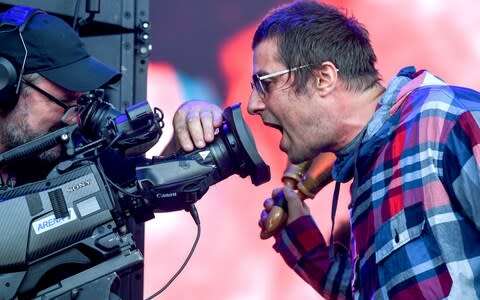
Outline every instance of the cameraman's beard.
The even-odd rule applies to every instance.
[[[24,122],[14,122],[17,124],[10,123],[6,125],[3,131],[2,137],[2,142],[8,151],[9,150],[24,144],[33,140],[36,138],[59,129],[63,127],[63,125],[59,124],[50,128],[48,132],[42,133],[36,132],[32,132]],[[58,161],[61,156],[61,146],[57,146],[52,148],[45,151],[37,156],[39,160],[50,163]]]
[[[27,157],[20,161],[13,163],[9,163],[6,167],[8,173],[16,177],[17,185],[39,180],[44,179],[60,159],[62,155],[62,151],[60,146],[56,146],[45,151],[40,154],[33,157]],[[7,151],[24,144],[34,139],[50,132],[52,132],[65,126],[63,124],[59,123],[49,128],[48,132],[42,132],[31,130],[26,122],[22,121],[26,119],[18,114],[17,115],[1,125],[0,126],[0,136],[2,144]]]

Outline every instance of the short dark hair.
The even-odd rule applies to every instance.
[[[355,18],[349,17],[333,6],[313,1],[296,1],[271,11],[263,20],[255,32],[252,43],[252,49],[256,48],[261,41],[268,39],[273,39],[277,42],[280,59],[289,68],[305,65],[310,67],[297,70],[294,84],[297,93],[303,91],[309,78],[314,75],[311,71],[326,61],[331,61],[339,70],[339,76],[346,84],[348,90],[363,91],[375,85],[380,79],[375,64],[377,59],[369,39],[369,33]]]

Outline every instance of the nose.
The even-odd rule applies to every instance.
[[[78,105],[72,105],[67,109],[61,119],[62,122],[68,125],[76,124],[80,124],[80,109]]]
[[[265,108],[265,104],[263,100],[255,89],[252,89],[249,99],[247,109],[248,113],[252,115],[258,114],[259,115]]]

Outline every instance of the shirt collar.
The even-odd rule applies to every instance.
[[[390,129],[394,122],[387,122],[397,111],[400,106],[411,92],[419,87],[430,85],[445,85],[445,82],[424,70],[416,71],[415,67],[410,66],[400,70],[397,75],[390,80],[386,90],[379,102],[378,107],[365,129],[360,132],[351,142],[336,154],[337,156],[332,172],[332,176],[335,181],[346,182],[353,178],[354,158],[355,152],[365,144],[369,144],[366,151],[371,152],[376,148],[371,145],[377,145],[380,139],[383,139]],[[360,153],[363,155],[369,153]]]

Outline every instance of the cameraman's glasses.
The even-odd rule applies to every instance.
[[[58,99],[44,90],[23,78],[20,80],[25,84],[41,94],[49,100],[53,102],[58,105],[64,109],[64,113],[61,119],[62,122],[66,124],[72,124],[78,121],[78,118],[84,106],[76,104],[68,106],[64,101]]]

